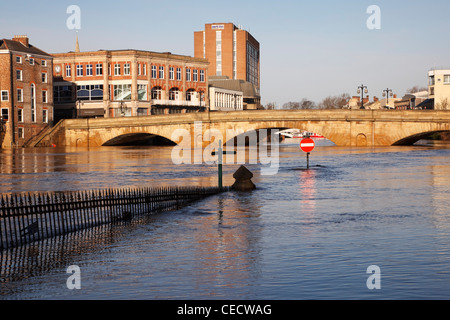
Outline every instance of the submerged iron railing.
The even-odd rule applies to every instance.
[[[178,209],[189,203],[226,190],[216,187],[162,187],[164,188],[114,189],[77,192],[65,192],[1,195],[0,200],[0,250],[16,247],[40,240],[109,223],[130,220],[135,216],[143,215],[158,212]]]

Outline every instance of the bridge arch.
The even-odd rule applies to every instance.
[[[105,142],[102,146],[148,146],[152,145],[157,146],[173,146],[177,144],[175,142],[162,136],[144,132],[139,133],[128,133],[117,136]]]
[[[393,143],[392,145],[396,146],[407,145],[412,145],[420,140],[429,138],[430,137],[434,134],[438,134],[443,133],[450,132],[450,130],[439,130],[435,131],[431,131],[418,133],[417,134],[413,134],[407,137],[401,139]]]

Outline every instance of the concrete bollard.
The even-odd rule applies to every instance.
[[[232,189],[238,191],[251,191],[255,189],[257,189],[256,188],[255,184],[251,181],[252,176],[253,178],[253,173],[248,170],[245,166],[241,166],[233,175],[236,181],[235,182],[232,186]]]

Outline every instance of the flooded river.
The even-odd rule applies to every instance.
[[[252,192],[228,192],[208,198],[177,211],[161,213],[141,219],[134,223],[97,228],[2,253],[0,281],[0,299],[269,299],[282,300],[305,299],[450,299],[450,146],[445,144],[374,148],[342,148],[324,143],[311,153],[310,170],[306,170],[306,158],[297,145],[281,144],[278,172],[272,175],[261,175],[258,163],[246,166],[254,173],[253,181],[258,188]],[[107,147],[95,149],[46,149],[4,150],[0,152],[0,193],[44,191],[54,191],[153,186],[212,186],[217,184],[217,169],[216,165],[194,164],[174,165],[171,156],[172,147]],[[66,268],[76,265],[80,269],[81,290],[69,290],[66,282],[69,276]],[[232,176],[240,165],[224,165],[224,186],[235,182]],[[369,266],[380,268],[374,281],[379,287],[369,289]]]

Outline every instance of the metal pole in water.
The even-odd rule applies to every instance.
[[[222,169],[223,163],[223,155],[222,140],[219,140],[218,159],[218,184],[219,190],[222,190],[223,186],[223,180],[222,182],[223,175],[222,170],[223,172],[223,167]]]
[[[310,154],[308,151],[307,156],[307,169],[309,169],[309,158]]]

